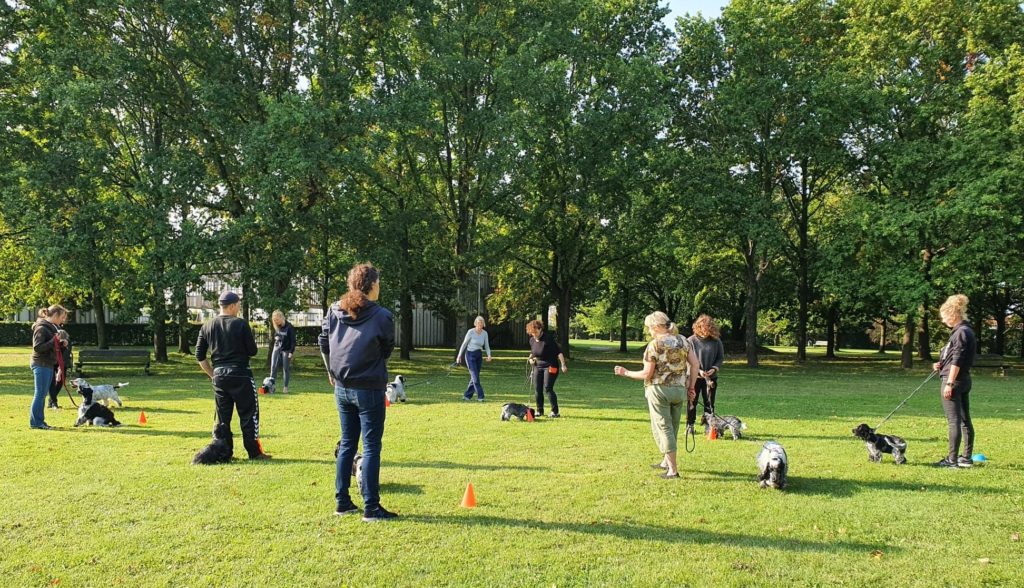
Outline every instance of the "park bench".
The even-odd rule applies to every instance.
[[[822,340],[820,341],[812,341],[812,347],[827,347],[828,343],[828,341]]]
[[[1007,363],[998,363],[986,362],[984,363],[977,363],[973,366],[972,370],[987,369],[995,369],[998,376],[1004,377],[1008,375],[1007,373],[1014,365]]]
[[[96,365],[143,365],[145,374],[150,376],[150,352],[143,350],[115,350],[85,349],[78,352],[78,360],[75,365],[79,377],[84,377],[83,365],[87,364]]]

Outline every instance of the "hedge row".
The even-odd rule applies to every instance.
[[[107,341],[110,346],[150,346],[153,341],[152,324],[106,324]],[[32,322],[0,322],[0,346],[31,346]],[[77,323],[70,323],[64,326],[75,346],[97,346],[97,334],[95,324]],[[318,325],[308,327],[295,327],[297,346],[315,346],[321,329]],[[268,329],[262,325],[255,325],[253,330],[258,344],[262,347],[268,345],[269,341]],[[178,330],[175,325],[168,325],[167,343],[169,347],[178,345]],[[195,344],[201,324],[190,324],[186,336],[191,345]]]

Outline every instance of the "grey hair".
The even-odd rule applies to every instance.
[[[479,322],[483,323],[483,326],[486,326],[486,322],[483,316],[478,315],[474,320],[473,325],[474,323],[474,327],[478,321]]]

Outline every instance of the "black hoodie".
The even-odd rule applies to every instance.
[[[386,363],[395,346],[395,328],[392,313],[371,301],[368,306],[362,309],[355,319],[336,304],[332,305],[323,322],[322,332],[318,339],[321,352],[329,364],[329,371],[338,384],[348,388],[375,390],[384,390],[389,380]]]

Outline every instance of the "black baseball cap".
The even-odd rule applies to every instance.
[[[219,300],[219,305],[223,307],[240,302],[240,296],[234,292],[229,291],[225,291],[220,295]]]

